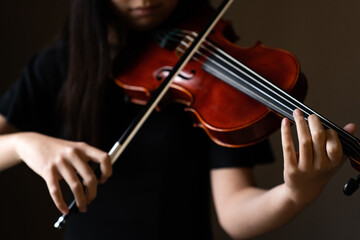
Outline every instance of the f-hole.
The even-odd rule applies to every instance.
[[[162,81],[163,80],[168,76],[172,69],[172,67],[162,67],[157,71],[155,76],[158,81]],[[185,80],[190,80],[194,78],[197,70],[193,69],[189,71],[191,72],[189,73],[188,73],[181,71],[178,76],[179,77]]]

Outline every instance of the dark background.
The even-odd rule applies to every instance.
[[[360,21],[359,17],[360,2],[356,0],[337,1],[333,0],[275,0],[271,1],[261,0],[236,0],[227,13],[225,18],[231,19],[240,38],[238,45],[250,48],[258,39],[268,46],[285,49],[295,54],[300,62],[302,70],[308,78],[309,90],[305,103],[340,126],[350,122],[360,123],[359,98],[358,92],[360,88],[358,72],[360,64]],[[0,94],[15,81],[26,63],[34,54],[43,48],[55,38],[61,30],[66,17],[68,1],[55,0],[49,1],[43,0],[19,1],[0,0],[0,69],[1,73]],[[52,225],[59,215],[49,196],[44,181],[24,165],[20,165],[0,173],[0,239],[61,239],[61,231],[55,230]],[[358,174],[347,162],[329,183],[320,197],[293,221],[281,229],[257,238],[257,240],[268,239],[357,239],[358,226],[360,222],[360,192],[349,198],[342,194],[342,186],[349,178]],[[277,160],[275,164],[260,166],[255,169],[259,185],[266,188],[282,183],[282,158],[279,132],[270,137]],[[217,239],[227,239],[217,227],[216,232]],[[215,7],[221,0],[211,0]]]
[[[35,53],[42,49],[55,38],[61,30],[66,17],[68,1],[60,0],[53,0],[49,1],[41,0],[34,0],[30,1],[22,0],[18,1],[6,0],[0,0],[0,70],[1,74],[0,81],[0,92],[2,92],[16,80],[25,65]],[[0,173],[0,240],[17,239],[61,239],[62,232],[53,228],[52,225],[59,215],[59,213],[52,202],[44,181],[24,164]]]

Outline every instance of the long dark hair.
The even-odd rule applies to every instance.
[[[108,27],[112,24],[119,24],[115,11],[111,8],[110,0],[71,0],[69,14],[69,18],[66,33],[68,37],[70,46],[69,53],[69,61],[68,76],[61,92],[60,99],[61,112],[69,128],[71,139],[84,141],[98,146],[99,128],[99,116],[108,79],[111,72],[111,64],[108,40]],[[197,11],[197,9],[207,4],[209,0],[179,0],[179,4],[172,18],[178,20],[182,17],[182,13],[191,11]],[[118,31],[118,35],[123,34]]]
[[[97,129],[99,112],[102,102],[102,97],[104,93],[110,65],[109,49],[107,41],[107,27],[111,17],[110,7],[107,1],[91,0],[71,0],[70,7],[68,24],[66,34],[69,40],[69,58],[68,77],[63,87],[61,94],[61,106],[64,119],[68,126],[71,137],[75,140],[82,140],[96,145],[97,133],[94,129]]]

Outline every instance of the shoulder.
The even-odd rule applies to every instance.
[[[68,60],[68,44],[66,40],[62,38],[60,38],[33,56],[27,64],[15,85],[16,87],[28,89],[25,91],[39,94],[41,92],[48,92],[51,94],[57,93],[63,84],[67,76]]]
[[[67,72],[68,62],[68,42],[65,38],[60,38],[50,45],[42,50],[31,59],[28,66],[32,71],[40,77],[48,77],[55,74],[58,76],[63,76]]]
[[[55,127],[49,125],[55,125],[57,100],[59,95],[60,90],[67,75],[67,57],[66,43],[63,39],[59,39],[48,47],[34,56],[28,63],[16,82],[0,97],[0,112],[6,119],[8,123],[19,129],[26,131],[37,131],[45,133],[49,133],[48,129],[55,129]]]

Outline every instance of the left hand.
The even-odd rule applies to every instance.
[[[335,130],[329,129],[325,130],[318,116],[312,115],[308,117],[308,126],[301,111],[297,109],[293,114],[295,121],[297,131],[299,146],[299,153],[296,153],[290,130],[290,123],[288,119],[283,119],[281,130],[283,152],[284,158],[284,179],[288,195],[295,204],[306,205],[315,199],[320,193],[329,179],[339,168],[343,160],[343,155],[342,146]],[[349,123],[344,129],[351,133],[355,132],[355,125]]]

